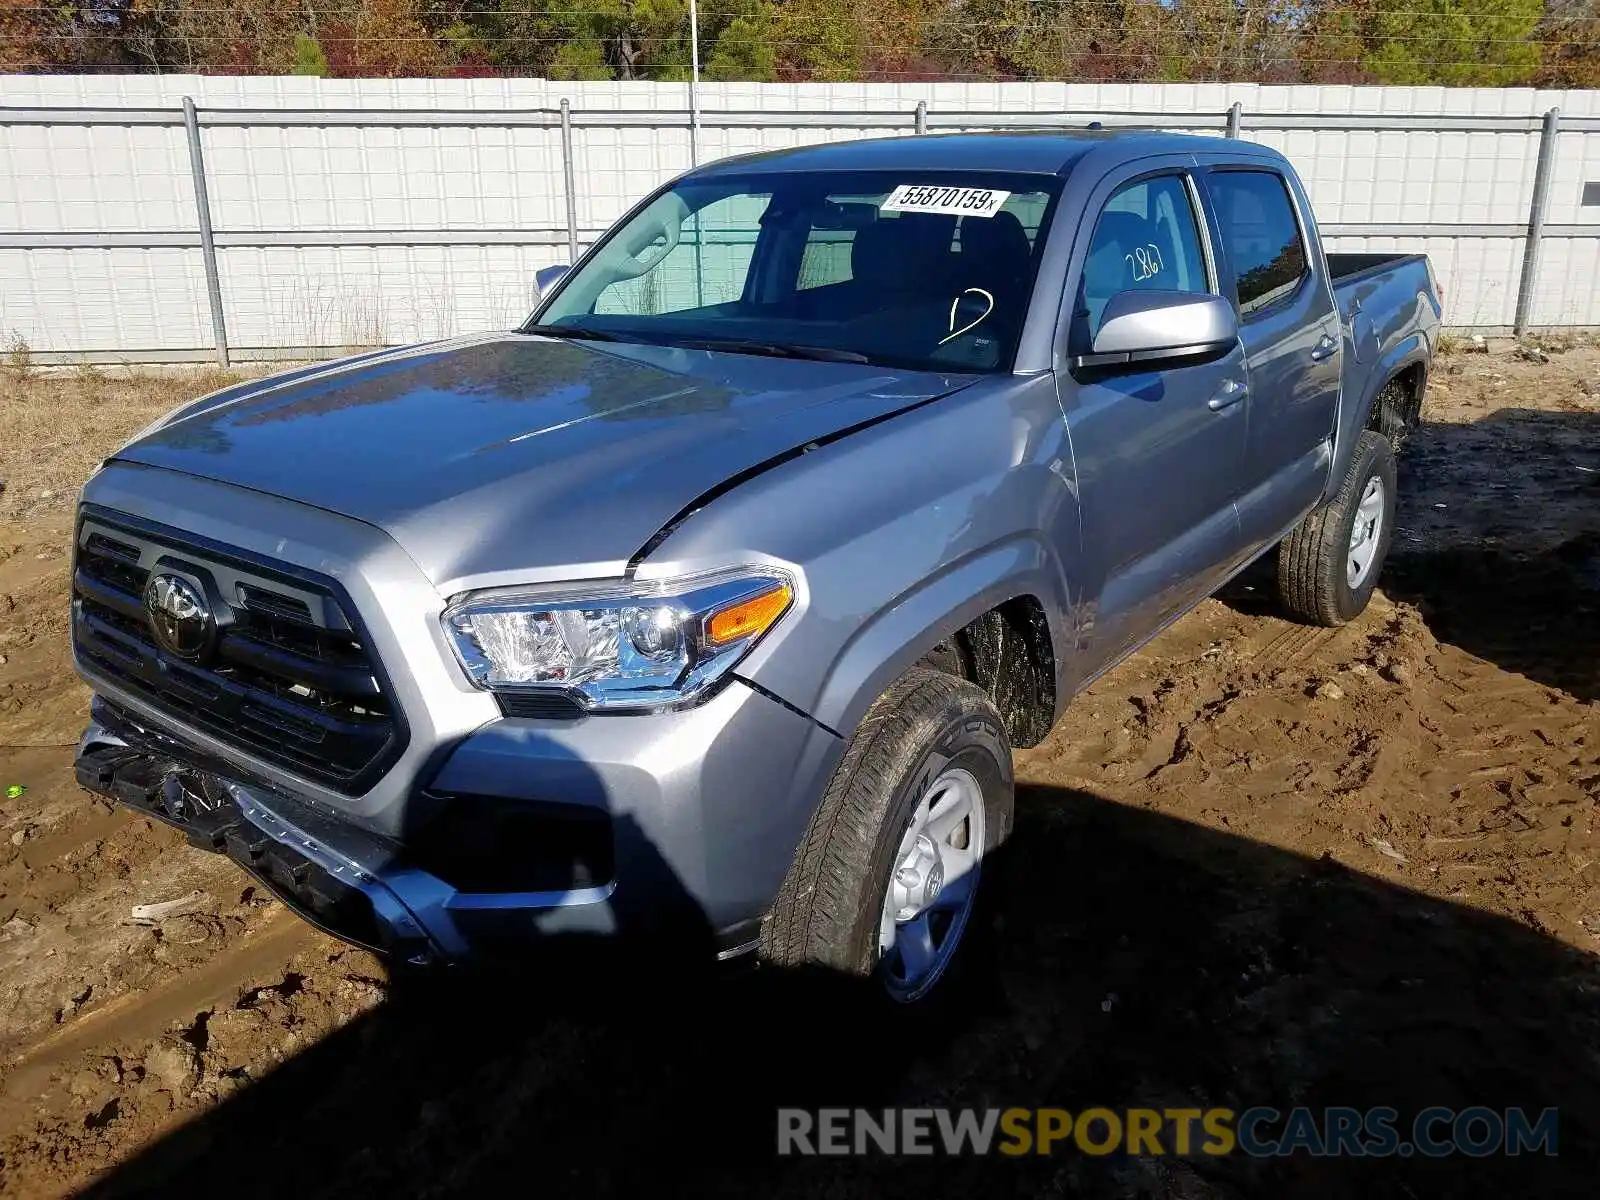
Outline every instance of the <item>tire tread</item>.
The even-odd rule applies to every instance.
[[[761,932],[761,954],[766,961],[785,966],[815,963],[858,974],[871,964],[854,960],[853,944],[863,882],[870,873],[884,815],[882,805],[920,749],[915,734],[932,716],[955,701],[989,703],[988,696],[969,682],[940,671],[918,667],[907,672],[875,701],[851,739],[806,831]]]
[[[1309,624],[1333,628],[1344,625],[1357,614],[1342,611],[1341,594],[1347,539],[1341,535],[1350,512],[1359,504],[1360,494],[1371,474],[1371,461],[1393,455],[1388,441],[1378,432],[1364,429],[1359,436],[1345,476],[1335,497],[1311,511],[1279,545],[1277,560],[1277,584],[1281,602],[1291,617]],[[1390,469],[1387,481],[1392,488],[1394,475]],[[1381,567],[1381,562],[1375,566],[1372,581]]]

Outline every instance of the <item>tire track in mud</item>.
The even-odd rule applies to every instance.
[[[273,905],[273,911],[257,928],[230,940],[222,950],[188,972],[175,975],[157,987],[126,992],[35,1039],[11,1059],[0,1083],[0,1128],[6,1125],[7,1108],[24,1105],[47,1089],[50,1075],[88,1051],[104,1052],[108,1045],[134,1045],[159,1036],[175,1024],[192,1021],[195,1015],[240,992],[242,980],[283,975],[285,965],[320,936],[280,905]]]
[[[1253,647],[1243,656],[1253,660],[1289,667],[1298,665],[1313,657],[1337,636],[1337,631],[1297,625],[1287,622],[1280,622],[1285,627]],[[1267,624],[1262,634],[1271,634],[1271,625]]]

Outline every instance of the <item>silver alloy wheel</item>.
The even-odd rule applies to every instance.
[[[1385,487],[1381,476],[1374,475],[1368,481],[1358,506],[1352,527],[1347,558],[1347,582],[1352,591],[1360,588],[1372,570],[1380,544],[1385,505]]]
[[[971,913],[977,888],[986,831],[983,795],[975,776],[962,768],[949,767],[937,776],[919,799],[895,854],[880,919],[879,972],[891,997],[904,1003],[918,999],[940,978],[954,954]]]

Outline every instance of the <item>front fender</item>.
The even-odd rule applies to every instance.
[[[892,601],[866,621],[844,645],[826,674],[814,714],[817,720],[845,737],[851,736],[875,699],[933,648],[996,606],[1025,595],[1039,599],[1049,622],[1055,653],[1057,715],[1065,692],[1062,668],[1070,656],[1060,651],[1068,640],[1060,624],[1071,607],[1049,549],[1035,538],[1024,533],[951,564]]]
[[[847,737],[877,696],[930,649],[993,607],[1022,595],[1033,594],[1046,616],[1054,645],[1056,696],[1067,694],[1059,681],[1070,654],[1069,580],[1062,566],[1080,549],[1076,478],[1052,376],[996,377],[780,464],[724,494],[683,522],[649,555],[649,570],[672,576],[731,562],[775,561],[789,565],[800,585],[793,612],[739,664],[740,677]]]

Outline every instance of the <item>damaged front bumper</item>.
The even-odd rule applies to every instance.
[[[227,856],[306,921],[345,941],[416,966],[463,960],[472,949],[441,916],[457,893],[450,885],[407,863],[400,846],[322,813],[298,799],[227,779],[224,765],[140,723],[97,696],[90,724],[80,739],[75,764],[76,781],[89,791],[181,830],[194,846]],[[493,907],[510,919],[572,906],[603,905],[613,887],[609,885],[494,897],[472,896],[475,908]]]

